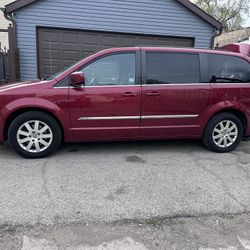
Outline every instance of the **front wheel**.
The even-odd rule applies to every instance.
[[[243,135],[243,127],[242,123],[239,118],[234,115],[230,113],[222,113],[215,115],[208,123],[204,133],[203,140],[204,145],[209,149],[216,152],[228,152],[234,149],[238,146],[242,139]]]
[[[60,127],[58,123],[54,118],[47,114],[39,111],[32,111],[21,114],[17,117],[11,124],[9,128],[8,135],[8,139],[11,146],[15,151],[21,155],[26,158],[40,158],[45,157],[56,151],[60,145],[62,136]]]

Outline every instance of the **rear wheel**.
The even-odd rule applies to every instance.
[[[204,145],[209,149],[216,152],[228,152],[234,149],[238,146],[242,139],[243,135],[243,127],[242,123],[239,118],[234,115],[230,113],[222,113],[215,115],[208,123],[204,133],[203,140]]]
[[[39,111],[31,111],[22,114],[15,119],[11,124],[9,128],[8,135],[9,142],[12,148],[18,153],[24,157],[29,158],[40,158],[45,157],[56,151],[60,145],[62,136],[61,129],[58,123],[54,118],[47,114]]]

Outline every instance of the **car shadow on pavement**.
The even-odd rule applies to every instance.
[[[58,155],[62,155],[84,153],[94,154],[96,153],[101,154],[118,153],[122,153],[126,154],[131,153],[160,153],[158,152],[167,153],[182,153],[186,154],[194,152],[199,153],[209,153],[216,154],[206,149],[203,144],[201,140],[193,140],[195,139],[187,140],[184,139],[180,140],[163,140],[141,141],[115,141],[109,142],[90,142],[68,143],[63,143],[55,154],[49,157],[53,157]],[[5,158],[20,158],[11,148],[7,141],[2,145],[0,145],[0,157],[2,156]],[[246,153],[250,153],[250,147],[247,147],[249,141],[243,141],[235,151],[241,151]]]
[[[60,149],[60,153],[67,152],[71,153],[82,152],[86,151],[89,152],[117,152],[122,153],[123,150],[125,154],[130,151],[151,152],[186,152],[184,153],[195,151],[206,151],[200,140],[164,140],[160,141],[141,141],[105,142],[96,142],[74,143],[64,143]]]

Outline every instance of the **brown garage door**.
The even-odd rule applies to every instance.
[[[38,67],[39,77],[44,77],[55,73],[67,66],[68,66],[78,61],[83,58],[103,49],[114,47],[133,46],[163,46],[186,47],[194,47],[194,39],[192,38],[169,37],[161,36],[137,35],[118,33],[101,32],[72,30],[68,29],[40,28],[38,30]]]

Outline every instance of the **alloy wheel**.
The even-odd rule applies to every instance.
[[[214,143],[219,147],[221,148],[225,148],[229,147],[234,144],[237,139],[238,135],[238,130],[237,126],[233,121],[229,120],[223,120],[216,125],[213,130],[213,135],[212,135]]]
[[[26,122],[20,126],[17,132],[17,141],[21,148],[28,152],[33,153],[38,153],[44,151],[49,148],[53,140],[53,134],[51,128],[45,123],[41,121],[37,120],[32,120]]]

